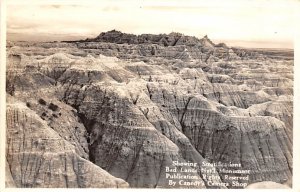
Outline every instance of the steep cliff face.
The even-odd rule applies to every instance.
[[[128,185],[125,181],[116,178],[112,176],[104,170],[79,156],[76,149],[76,144],[68,142],[57,132],[48,126],[46,122],[23,103],[15,100],[14,98],[8,97],[7,114],[7,151],[6,156],[7,162],[7,168],[12,177],[14,184],[17,187],[127,187]]]
[[[224,45],[216,45],[205,36],[202,40],[176,33],[165,35],[142,35],[138,36],[111,31],[85,41],[64,43],[40,43],[32,44],[30,49],[22,44],[12,45],[8,52],[7,81],[8,104],[7,111],[7,157],[8,168],[7,185],[21,187],[126,187],[203,188],[243,188],[248,184],[267,180],[283,183],[292,177],[292,121],[293,115],[292,104],[293,90],[292,60],[273,58],[263,54],[241,57],[239,50],[231,49]],[[186,177],[186,186],[177,182],[171,186],[169,181],[174,174],[169,170],[174,170]],[[227,165],[232,166],[229,171],[221,166],[206,167],[214,163],[218,165]],[[235,170],[245,170],[246,175],[233,173]],[[196,170],[192,172],[178,172],[182,170]],[[246,179],[233,179],[245,175]],[[217,185],[217,183],[228,183],[228,185]],[[175,162],[183,164],[179,167]],[[238,186],[236,182],[244,183]]]

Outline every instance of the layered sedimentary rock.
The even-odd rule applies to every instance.
[[[64,138],[33,111],[28,108],[24,103],[14,100],[14,98],[8,97],[7,114],[7,151],[6,158],[8,163],[6,165],[16,187],[102,187],[126,187],[129,185],[124,181],[114,177],[102,169],[83,158],[78,153],[76,144],[71,142]],[[11,183],[6,186],[11,187]]]
[[[116,31],[102,33],[96,38],[76,42],[54,43],[11,43],[8,48],[7,83],[8,104],[7,111],[7,129],[8,135],[6,156],[8,165],[7,185],[21,187],[127,187],[159,187],[170,188],[174,187],[193,188],[243,188],[248,184],[263,181],[285,182],[292,177],[292,138],[293,118],[292,101],[293,93],[292,84],[293,80],[292,69],[293,61],[289,56],[281,58],[279,53],[228,48],[224,43],[216,45],[206,37],[199,39],[176,33],[165,35],[143,35],[137,36]],[[241,179],[234,180],[234,177],[244,175],[230,172],[222,166],[206,167],[214,163],[221,165],[237,165],[229,170],[245,170],[247,179],[243,180],[244,185],[237,185],[235,181],[242,183]],[[182,185],[178,179],[174,186],[168,182],[174,174],[170,170],[175,168],[188,184]],[[196,170],[193,172],[179,172],[181,170]],[[175,161],[185,165],[176,166]],[[216,185],[219,183],[228,183],[228,185]]]

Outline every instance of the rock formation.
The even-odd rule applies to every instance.
[[[36,43],[12,42],[8,44],[7,67],[7,119],[6,174],[7,186],[26,187],[128,187],[171,188],[244,188],[249,184],[264,181],[283,183],[292,178],[293,87],[293,59],[288,54],[232,48],[222,44],[215,45],[207,36],[201,39],[177,33],[155,35],[147,34],[141,35],[125,34],[114,30],[100,34],[97,38],[70,42]],[[185,184],[178,181],[173,185],[168,182],[174,174],[169,171],[175,169],[184,177]],[[177,170],[196,170],[188,173]],[[247,174],[236,172],[244,170]]]

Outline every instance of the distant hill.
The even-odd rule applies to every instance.
[[[156,44],[164,46],[174,46],[179,45],[196,46],[194,45],[209,46],[213,47],[216,45],[206,36],[201,39],[199,39],[196,37],[192,36],[188,36],[181,33],[174,32],[167,34],[157,34],[159,35],[151,34],[145,34],[137,35],[125,33],[116,30],[112,30],[110,31],[100,33],[97,37],[93,38],[88,38],[84,40],[79,40],[79,42],[102,42],[122,44]],[[75,42],[73,41],[63,41],[66,42]],[[223,42],[222,46],[226,46]]]

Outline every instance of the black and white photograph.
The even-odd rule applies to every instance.
[[[171,0],[130,0],[70,1],[6,0],[5,5],[5,31],[1,30],[1,36],[5,35],[1,65],[5,68],[3,79],[5,86],[2,97],[5,101],[1,126],[4,135],[1,139],[1,169],[5,175],[4,188],[89,188],[204,189],[295,189],[294,167],[296,162],[294,158],[295,132],[294,112],[295,108],[295,38],[296,8],[300,7],[298,1],[280,0],[225,0],[221,1]]]

